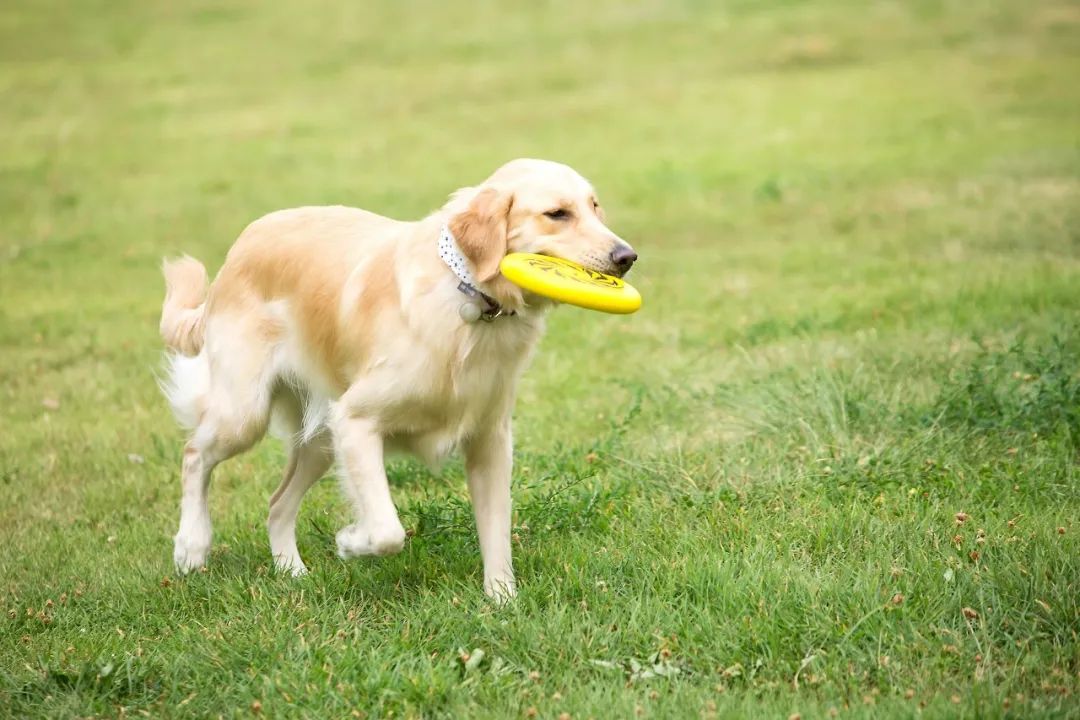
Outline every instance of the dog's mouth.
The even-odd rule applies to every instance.
[[[605,274],[620,278],[622,278],[629,272],[629,268],[625,269],[615,267],[604,271],[599,271]]]
[[[585,268],[590,271],[622,279],[629,272],[629,268],[623,268],[607,263],[600,266],[593,264],[589,264],[579,263]]]
[[[539,251],[537,254],[562,260],[574,263],[591,272],[622,278],[629,270],[629,268],[621,268],[606,260],[601,260],[597,257],[592,255],[588,255],[584,257],[574,258],[566,257],[549,252]]]

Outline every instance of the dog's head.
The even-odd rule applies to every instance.
[[[537,253],[570,260],[594,271],[620,276],[626,273],[638,257],[634,249],[605,225],[603,211],[591,184],[570,167],[554,162],[530,159],[517,159],[500,168],[480,186],[459,191],[451,201],[449,227],[462,251],[472,264],[479,282],[490,282],[499,275],[499,263],[506,254],[514,252]]]

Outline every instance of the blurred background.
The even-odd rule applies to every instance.
[[[535,156],[567,162],[594,181],[619,231],[642,252],[636,279],[646,293],[648,311],[629,322],[562,312],[555,323],[568,346],[631,331],[635,342],[581,383],[588,388],[611,373],[685,382],[711,364],[696,358],[786,335],[889,327],[948,328],[957,315],[977,326],[998,327],[1051,298],[1071,295],[1076,243],[1077,94],[1067,89],[1076,66],[1078,11],[1071,2],[834,2],[432,3],[8,3],[2,11],[2,225],[4,312],[12,362],[35,361],[17,338],[101,344],[103,353],[119,339],[150,363],[159,287],[155,267],[161,255],[189,251],[214,269],[239,231],[252,219],[273,209],[304,204],[351,204],[401,218],[417,218],[513,156]]]

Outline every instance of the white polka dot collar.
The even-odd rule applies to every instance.
[[[448,227],[444,226],[441,231],[438,242],[439,256],[461,282],[469,286],[475,290],[477,285],[469,268],[468,262],[459,248],[455,238]]]
[[[459,315],[467,322],[474,322],[481,319],[489,322],[501,316],[512,316],[515,312],[506,312],[496,300],[479,290],[465,257],[448,227],[444,226],[441,231],[438,242],[438,252],[441,259],[460,281],[457,289],[470,299],[459,307]]]

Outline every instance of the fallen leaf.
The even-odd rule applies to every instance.
[[[485,656],[485,652],[479,648],[475,648],[471,654],[467,654],[464,660],[464,664],[465,670],[469,672],[477,670]]]

